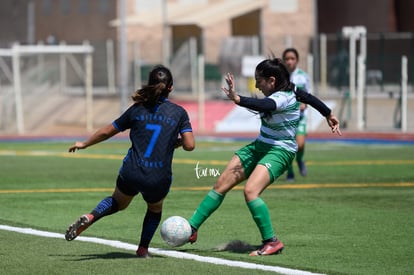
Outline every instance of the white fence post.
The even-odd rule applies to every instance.
[[[356,94],[355,90],[356,84],[355,86],[356,62],[356,37],[355,33],[350,34],[349,46],[350,50],[349,57],[349,75],[350,95],[353,100],[354,99]]]
[[[66,76],[67,75],[66,68],[66,54],[62,53],[60,53],[59,56],[60,74],[60,91],[62,94],[65,90],[67,85],[67,81]],[[61,46],[65,46],[67,44],[63,41],[61,41],[60,44]]]
[[[15,43],[12,47],[13,81],[15,97],[16,113],[16,122],[18,134],[24,134],[24,121],[22,101],[22,94],[20,68],[20,57],[19,44]]]
[[[204,63],[205,63],[203,55],[199,55],[198,58],[198,110],[199,128],[199,132],[203,133],[205,130],[205,94],[204,75],[205,75],[204,68]]]
[[[199,61],[197,57],[197,42],[195,38],[191,37],[189,40],[189,46],[190,66],[190,70],[191,84],[192,94],[195,95],[197,91],[197,72],[199,72],[199,65],[197,68],[198,61]]]
[[[406,56],[403,56],[401,61],[402,67],[401,66],[402,71],[401,86],[402,91],[401,98],[401,128],[402,132],[407,132],[407,89],[408,75],[407,73],[408,61]]]
[[[358,80],[357,99],[356,97],[357,103],[357,126],[358,130],[363,130],[365,126],[364,115],[364,94],[365,84],[364,86],[365,80],[365,58],[362,54],[358,56]]]
[[[85,82],[86,104],[86,127],[88,132],[91,132],[93,129],[93,76],[93,72],[92,68],[93,66],[92,57],[92,53],[86,53],[85,56]],[[90,44],[87,42],[84,42],[85,47],[86,46]]]
[[[42,72],[44,72],[45,68],[45,58],[43,54],[44,53],[41,53],[37,55],[37,71],[40,73],[37,73],[37,79],[39,85],[42,81]],[[44,45],[43,41],[39,41],[37,44],[39,47],[44,46]]]
[[[115,70],[114,51],[114,45],[113,40],[109,39],[106,42],[106,54],[107,74],[107,80],[108,90],[110,94],[115,94]]]
[[[141,57],[139,43],[138,41],[134,41],[133,51],[134,53],[134,71],[134,77],[133,75],[134,83],[134,90],[138,89],[142,87],[142,82],[141,77],[142,79],[141,61]]]
[[[320,82],[321,91],[323,95],[326,95],[327,91],[327,38],[326,34],[321,34],[320,37]]]

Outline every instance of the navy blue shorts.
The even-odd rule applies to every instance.
[[[133,182],[129,182],[125,180],[122,176],[118,175],[116,185],[120,191],[126,195],[130,196],[134,196],[141,193],[144,199],[148,203],[155,203],[161,200],[166,197],[169,192],[172,181],[170,180],[165,181],[154,184],[144,184]]]

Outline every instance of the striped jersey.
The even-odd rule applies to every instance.
[[[295,137],[300,115],[299,112],[299,102],[297,102],[293,91],[278,91],[267,97],[274,100],[276,104],[276,110],[269,113],[260,113],[261,117],[261,124],[260,133],[257,139],[262,142],[276,146],[279,146],[291,152],[297,152],[297,145]]]

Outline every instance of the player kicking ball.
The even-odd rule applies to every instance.
[[[180,147],[187,151],[191,151],[196,147],[188,114],[182,107],[169,101],[168,96],[173,89],[173,79],[170,70],[162,65],[158,65],[153,68],[149,75],[148,84],[137,90],[132,97],[134,104],[127,109],[121,116],[110,124],[98,130],[84,142],[77,142],[69,148],[69,152],[74,152],[79,149],[83,149],[103,141],[124,130],[131,129],[129,134],[132,145],[124,159],[117,178],[115,190],[112,195],[101,200],[90,213],[83,215],[69,226],[65,234],[66,240],[72,241],[91,225],[106,216],[111,215],[128,207],[133,198],[140,192],[147,205],[146,213],[143,222],[140,241],[136,253],[138,257],[145,258],[149,257],[148,248],[161,219],[163,202],[169,192],[172,181],[172,161],[175,148]]]

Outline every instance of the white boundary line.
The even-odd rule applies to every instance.
[[[212,257],[201,256],[183,252],[153,248],[149,248],[149,253],[165,256],[183,259],[187,259],[192,260],[219,265],[223,265],[248,269],[253,269],[276,272],[281,274],[292,275],[322,275],[322,274],[275,266],[270,266],[239,261],[235,261]],[[5,225],[0,225],[0,230],[3,230],[44,237],[53,238],[64,239],[64,235],[62,234],[51,232],[37,230],[29,228],[22,228]],[[91,237],[84,237],[80,236],[75,240],[81,241],[106,245],[112,247],[135,251],[138,246],[114,240],[109,240]]]

